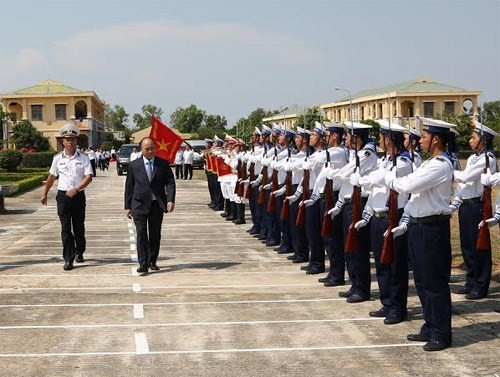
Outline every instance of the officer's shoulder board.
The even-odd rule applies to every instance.
[[[441,156],[436,156],[435,159],[441,162],[446,162],[446,158],[445,158]]]
[[[494,154],[492,152],[488,151],[487,154],[490,159],[494,159],[496,158]]]
[[[372,153],[370,150],[365,150],[364,155],[366,157],[370,157]]]

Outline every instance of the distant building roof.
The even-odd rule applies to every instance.
[[[84,91],[70,87],[65,85],[61,82],[53,80],[46,80],[40,82],[34,86],[14,91],[12,94],[65,94],[80,93],[84,93]]]

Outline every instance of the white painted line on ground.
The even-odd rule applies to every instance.
[[[132,234],[134,233],[133,229],[129,229],[129,233]]]
[[[135,236],[131,236],[130,235],[129,240],[135,242],[136,238],[135,240]]]
[[[133,291],[134,292],[136,293],[141,292],[141,285],[138,283],[133,283],[132,287]]]
[[[285,324],[335,323],[344,322],[378,321],[382,323],[382,318],[370,317],[364,317],[362,318],[351,318],[329,319],[310,319],[284,320],[240,321],[212,322],[200,322],[160,323],[150,323],[146,324],[142,323],[116,324],[84,324],[80,325],[76,324],[72,325],[37,325],[15,326],[0,326],[0,330],[38,329],[63,329],[86,328],[123,328],[146,327],[181,327],[214,326],[231,326],[254,325]]]
[[[133,243],[131,243],[130,246],[130,250],[136,250],[136,245]]]
[[[136,354],[138,355],[147,354],[151,351],[149,351],[149,347],[145,333],[135,333],[135,340]]]
[[[128,225],[128,228],[132,228],[133,226],[134,225],[130,222],[126,225]]]
[[[139,273],[138,273],[136,268],[135,267],[131,267],[131,270],[132,276],[139,276]]]
[[[10,274],[0,275],[0,278],[13,277],[30,277],[28,278],[37,277],[41,277],[45,278],[48,277],[67,278],[76,277],[74,276],[81,277],[109,277],[126,276],[130,276],[130,274],[122,274],[118,273],[112,274],[83,274],[73,273],[69,274],[65,273],[66,274]]]
[[[131,260],[133,262],[138,262],[138,258],[137,254],[130,254]]]
[[[134,304],[133,307],[134,318],[137,319],[145,318],[144,317],[144,306],[141,304]]]
[[[144,306],[173,306],[196,305],[222,305],[245,304],[280,304],[314,302],[320,302],[345,301],[345,298],[318,298],[314,299],[299,299],[277,300],[254,300],[232,301],[191,301],[171,302],[163,303],[161,302],[139,303]],[[132,303],[98,303],[76,304],[70,304],[8,304],[0,305],[0,308],[39,307],[100,307],[123,306],[128,306],[135,305]]]
[[[411,342],[413,343],[391,344],[363,345],[359,346],[336,346],[314,347],[293,347],[287,348],[283,347],[271,348],[239,349],[226,349],[204,350],[189,350],[167,351],[148,351],[147,355],[172,355],[191,354],[238,353],[261,352],[285,352],[308,351],[322,351],[345,350],[370,349],[395,348],[422,346],[424,342]],[[124,356],[137,355],[137,351],[135,352],[93,352],[71,353],[55,353],[35,354],[0,354],[0,358],[36,358],[59,357],[97,356]]]

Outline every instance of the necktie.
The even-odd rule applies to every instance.
[[[152,165],[152,162],[151,160],[147,162],[147,173],[149,181],[153,180],[152,179],[153,173]]]

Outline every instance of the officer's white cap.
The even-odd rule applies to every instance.
[[[490,128],[481,123],[474,119],[474,125],[475,127],[474,132],[478,133],[481,136],[483,131],[486,135],[491,137],[500,136],[497,132],[494,131]]]
[[[431,133],[447,133],[449,132],[451,128],[456,127],[456,125],[454,124],[449,123],[442,120],[420,117],[422,121],[423,127],[424,125],[423,130],[425,130]]]
[[[264,133],[268,135],[270,135],[272,132],[271,127],[270,129],[267,125],[263,124],[262,127],[262,133]]]
[[[410,135],[413,135],[419,138],[421,138],[421,136],[420,132],[418,132],[415,128],[409,127],[408,133],[409,131]]]
[[[79,134],[79,128],[75,125],[71,123],[63,126],[60,130],[60,135],[63,137],[77,137]]]
[[[355,130],[369,129],[374,128],[370,125],[357,122],[345,121],[344,120],[344,124],[347,130],[352,128]]]
[[[297,126],[297,133],[301,135],[311,134],[312,133],[308,130],[301,127]]]
[[[380,125],[381,129],[382,130],[395,132],[399,132],[403,133],[407,131],[407,129],[399,124],[393,123],[391,122],[389,125],[389,121],[384,119],[379,119],[375,121]]]
[[[255,134],[260,135],[262,134],[260,129],[257,127],[255,127],[254,132]]]

